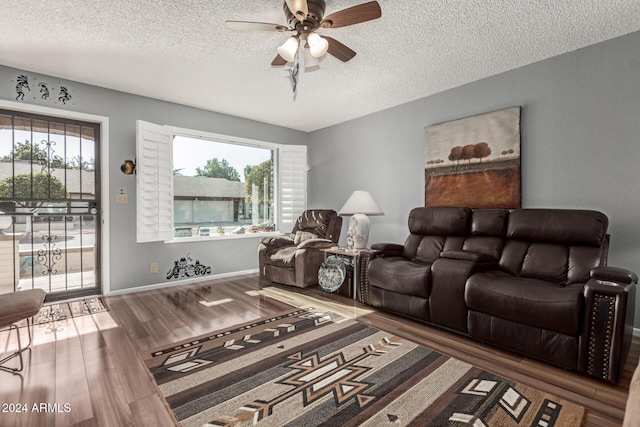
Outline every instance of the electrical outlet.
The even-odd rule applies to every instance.
[[[157,274],[158,272],[158,263],[151,263],[150,266],[150,274]]]
[[[119,204],[127,204],[128,202],[128,194],[124,193],[120,193],[116,195],[116,203]]]

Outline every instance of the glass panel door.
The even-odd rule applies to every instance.
[[[99,150],[100,124],[63,119],[4,110],[0,110],[0,213],[0,294],[25,289],[42,288],[48,293],[48,300],[100,294],[100,267]]]

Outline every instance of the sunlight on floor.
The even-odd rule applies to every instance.
[[[103,312],[51,321],[43,323],[34,323],[32,330],[32,347],[52,343],[59,342],[66,339],[80,337],[118,327],[117,323],[113,319],[108,311]],[[3,330],[0,333],[0,355],[17,350],[17,339],[15,331]],[[19,328],[21,340],[23,347],[28,341],[28,337],[25,325]]]
[[[356,319],[362,316],[370,314],[375,311],[351,306],[335,301],[330,301],[322,300],[295,292],[288,291],[283,289],[272,287],[268,287],[258,291],[253,291],[299,308],[311,308],[330,311],[340,315],[346,319]]]
[[[224,304],[229,302],[233,302],[235,300],[230,298],[225,298],[225,299],[210,301],[203,300],[199,301],[199,303],[207,307]]]

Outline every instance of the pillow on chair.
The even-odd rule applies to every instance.
[[[296,246],[303,242],[303,241],[308,240],[314,238],[318,238],[318,236],[313,233],[304,231],[297,230],[294,237],[294,242]]]
[[[294,245],[293,239],[288,237],[282,236],[265,236],[260,239],[260,242],[264,245],[268,247],[273,248],[285,246],[290,246]]]

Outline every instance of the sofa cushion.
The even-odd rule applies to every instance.
[[[565,287],[545,281],[529,278],[515,277],[501,271],[489,271],[474,274],[467,281],[465,292],[465,303],[469,309],[507,320],[539,328],[574,336],[579,335],[582,316],[582,287],[578,286]]]
[[[566,279],[569,250],[566,246],[542,243],[532,243],[529,247],[521,267],[520,275],[525,277],[543,280],[559,284],[566,283]]]
[[[521,209],[512,211],[509,216],[507,231],[507,239],[521,240],[525,241],[555,243],[567,246],[579,245],[584,246],[602,246],[605,240],[608,223],[607,217],[601,212],[582,210],[544,209]]]
[[[505,209],[477,209],[472,211],[471,230],[471,236],[487,236],[504,238],[507,221],[509,215],[509,211]]]
[[[397,293],[425,298],[429,296],[428,287],[430,282],[431,268],[431,263],[426,263],[414,262],[402,257],[385,257],[373,259],[369,265],[368,276],[370,285]]]
[[[432,263],[439,257],[441,252],[445,250],[446,237],[442,236],[426,236],[418,234],[411,234],[406,240],[402,251],[401,256],[409,260],[427,263]]]
[[[319,238],[316,234],[304,231],[299,230],[295,232],[294,239],[294,245],[298,245],[303,242],[310,239]]]
[[[468,231],[468,226],[471,214],[470,209],[459,207],[421,207],[411,210],[408,221],[410,234],[415,234],[439,236],[465,236]]]
[[[601,264],[603,249],[598,247],[586,246],[565,246],[557,244],[541,243],[534,243],[517,240],[508,240],[505,245],[499,262],[501,269],[513,275],[549,281],[559,284],[585,283],[589,278],[590,271]]]
[[[500,238],[496,237],[482,236],[472,236],[465,239],[462,248],[463,251],[479,252],[488,255],[497,260],[499,259],[505,242]]]

